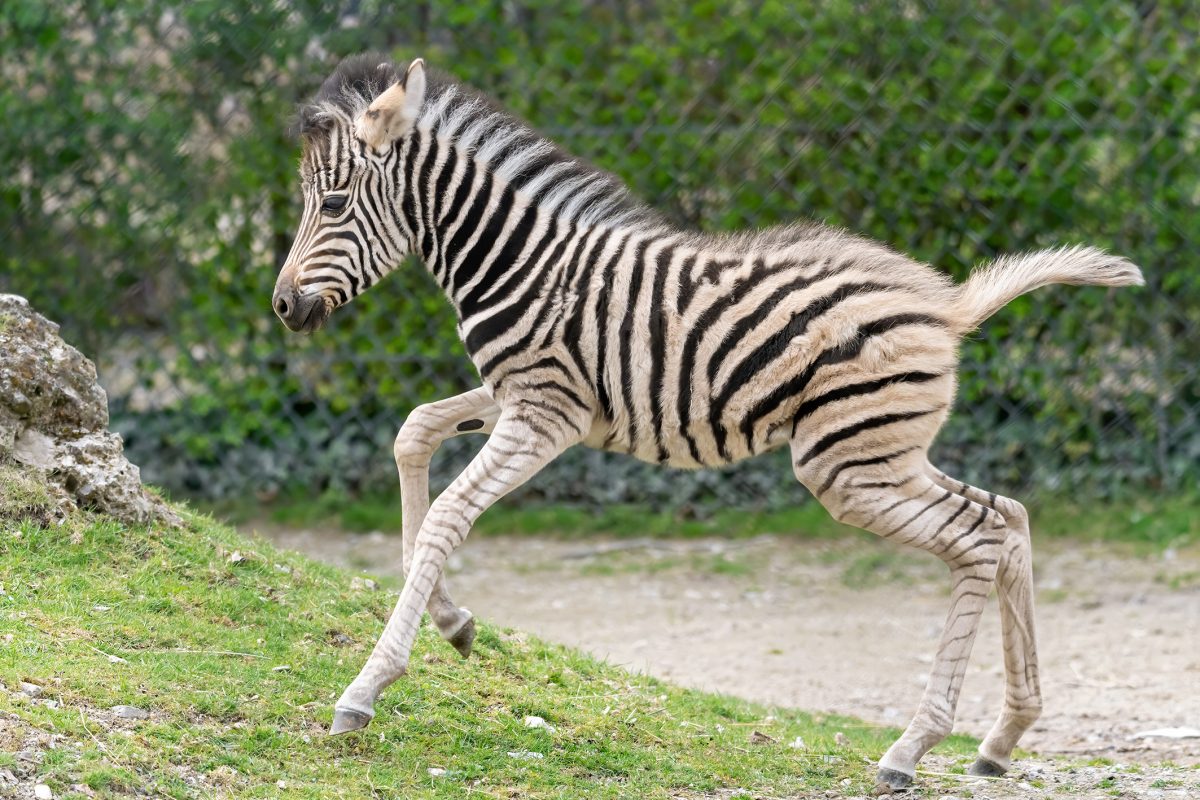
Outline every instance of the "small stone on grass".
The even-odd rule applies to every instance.
[[[34,796],[39,800],[52,800],[54,796],[52,791],[48,785],[44,784],[38,784],[34,786]]]
[[[142,720],[151,718],[149,712],[137,707],[128,705],[114,705],[111,709],[115,716],[122,719]]]
[[[551,734],[555,732],[555,728],[549,724],[541,716],[526,716],[524,719],[524,726],[528,728],[542,729]]]

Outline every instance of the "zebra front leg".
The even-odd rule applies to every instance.
[[[405,673],[423,612],[450,553],[460,544],[479,515],[501,497],[524,483],[568,447],[581,441],[590,421],[581,418],[577,410],[565,411],[547,405],[532,406],[519,405],[503,410],[488,441],[468,466],[432,504],[419,530],[408,576],[396,606],[381,637],[358,675],[336,702],[331,734],[343,733],[365,727],[374,715],[374,704],[381,691]]]
[[[479,388],[460,395],[417,407],[406,420],[395,440],[394,455],[399,474],[402,498],[403,552],[403,567],[406,579],[409,573],[417,537],[430,506],[429,489],[429,467],[434,453],[445,440],[465,432],[491,433],[501,411],[484,388]],[[442,635],[464,658],[469,656],[475,635],[473,616],[469,610],[457,606],[450,597],[443,576],[439,575],[429,599],[428,612]]]
[[[877,782],[880,791],[895,791],[911,785],[920,758],[951,732],[956,706],[978,623],[996,574],[1004,540],[1004,522],[995,511],[940,487],[919,470],[919,451],[901,449],[880,458],[845,460],[814,467],[797,463],[797,474],[838,520],[861,527],[892,541],[917,547],[935,554],[949,566],[952,583],[951,604],[925,693],[909,726],[880,760]]]
[[[1032,550],[1028,515],[1023,505],[1017,501],[978,489],[950,477],[928,464],[927,473],[940,486],[995,510],[1004,518],[1007,530],[996,578],[1001,618],[1006,681],[1005,702],[1001,715],[979,747],[979,757],[969,769],[970,775],[999,776],[1009,768],[1012,752],[1020,738],[1040,716],[1042,704],[1035,631],[1034,594],[1032,568]]]

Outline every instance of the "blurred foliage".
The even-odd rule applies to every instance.
[[[1146,291],[1048,290],[1017,300],[965,344],[960,406],[935,453],[950,472],[995,488],[1173,489],[1200,477],[1200,273],[1194,264],[1199,228],[1200,18],[1186,0],[912,2],[659,2],[643,0],[523,0],[176,3],[160,0],[8,0],[0,14],[1,78],[0,289],[24,294],[99,363],[117,424],[148,478],[178,491],[214,496],[302,488],[390,486],[390,439],[412,405],[469,388],[476,379],[454,335],[452,311],[416,263],[335,316],[332,328],[311,339],[290,337],[269,311],[269,295],[298,217],[297,145],[286,134],[293,111],[345,54],[372,49],[425,59],[487,92],[571,150],[626,179],[640,195],[684,224],[713,230],[769,225],[807,215],[861,231],[962,277],[972,264],[1004,252],[1078,241],[1104,246],[1142,263],[1150,284]],[[725,472],[678,476],[600,454],[582,452],[549,470],[530,490],[543,498],[598,501],[648,500],[703,509],[718,504],[785,504],[800,496],[782,459],[766,459]],[[471,443],[453,442],[441,477],[462,463]]]

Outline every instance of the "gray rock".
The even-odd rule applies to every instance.
[[[59,337],[59,327],[35,312],[24,298],[0,293],[0,462],[11,461],[42,474],[55,494],[60,513],[65,514],[75,507],[94,509],[127,523],[163,523],[176,526],[182,522],[161,500],[142,489],[139,469],[125,458],[120,436],[107,430],[109,421],[106,395],[98,383],[94,364]]]
[[[43,693],[43,688],[39,685],[22,681],[19,685],[19,690],[28,697],[35,698],[40,697]]]
[[[115,705],[111,710],[117,718],[137,720],[142,720],[151,718],[149,712],[137,707],[128,705]]]

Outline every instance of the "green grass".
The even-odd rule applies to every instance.
[[[826,539],[868,534],[837,522],[816,502],[809,501],[784,511],[725,510],[701,519],[684,517],[675,512],[623,505],[594,508],[559,506],[515,506],[502,501],[481,517],[474,528],[480,533],[545,534],[558,536],[675,537],[729,536],[736,537],[777,534]],[[1200,495],[1183,494],[1171,496],[1135,497],[1091,503],[1053,497],[1034,498],[1028,501],[1034,536],[1134,543],[1158,549],[1200,541]],[[355,497],[333,492],[317,497],[292,495],[265,505],[244,502],[213,505],[206,509],[235,522],[260,521],[295,527],[330,527],[353,532],[401,530],[400,493],[396,493]]]
[[[83,783],[102,798],[146,792],[162,797],[701,798],[736,789],[733,797],[854,795],[869,792],[874,762],[897,733],[848,719],[764,707],[634,676],[575,652],[482,624],[475,656],[465,662],[427,626],[418,640],[411,674],[383,694],[374,723],[362,734],[332,739],[325,736],[333,700],[362,663],[395,599],[391,591],[352,590],[351,575],[244,537],[208,518],[186,512],[186,529],[157,531],[90,517],[65,526],[0,523],[0,679],[11,692],[23,680],[46,687],[39,701],[0,690],[0,767],[19,771],[27,763],[10,756],[46,735],[57,737],[33,772],[60,797],[82,797],[69,787]],[[152,713],[149,720],[112,722],[108,710],[115,704],[135,705]],[[958,762],[969,760],[973,742],[956,736],[941,747]],[[558,729],[552,734],[523,726],[525,715],[541,716]],[[753,729],[775,738],[774,744],[750,745]],[[508,756],[521,751],[541,753],[541,759]],[[834,743],[839,730],[849,738],[848,746]],[[808,749],[785,746],[801,736]],[[449,771],[434,778],[430,767]]]
[[[43,522],[48,521],[53,509],[53,501],[45,483],[32,471],[6,461],[0,458],[0,525],[10,524],[29,518]]]

